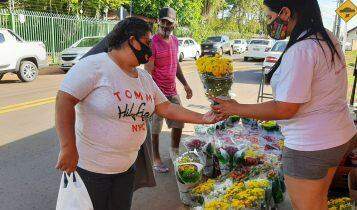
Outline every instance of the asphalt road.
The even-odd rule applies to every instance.
[[[14,75],[6,75],[0,83],[0,182],[0,210],[26,210],[30,209],[43,210],[54,209],[56,202],[61,173],[54,169],[59,149],[56,134],[54,128],[54,97],[65,74],[58,69],[50,68],[42,71],[38,79],[31,83],[20,83]],[[133,209],[153,209],[157,210],[186,209],[180,202],[175,180],[168,154],[169,138],[169,131],[164,127],[160,146],[164,160],[171,168],[170,174],[157,174],[158,187],[141,189],[135,193],[133,201]],[[234,64],[236,81],[233,86],[233,91],[236,95],[236,99],[245,103],[254,103],[257,97],[261,64],[257,62],[243,62],[237,57]],[[182,95],[182,101],[184,106],[196,111],[204,112],[209,108],[209,104],[204,95],[203,88],[197,74],[194,61],[183,61],[182,66],[186,77],[194,92],[193,100],[185,100],[183,87],[178,83],[178,90]],[[193,125],[187,125],[184,131],[184,135],[191,135],[193,131]]]

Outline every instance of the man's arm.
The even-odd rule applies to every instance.
[[[182,69],[179,63],[178,63],[177,67],[177,71],[176,76],[183,86],[188,86],[188,84],[183,74]]]

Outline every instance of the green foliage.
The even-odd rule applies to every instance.
[[[122,4],[129,12],[132,3],[133,14],[155,19],[158,18],[160,9],[166,6],[170,6],[176,10],[179,26],[175,32],[176,36],[189,36],[194,38],[199,42],[205,39],[209,36],[218,35],[228,35],[231,39],[240,38],[250,38],[255,35],[264,34],[265,30],[265,16],[263,12],[263,0],[24,0],[20,1],[16,1],[16,8],[36,11],[40,11],[79,15],[83,12],[83,16],[95,17],[99,18],[104,17],[104,12],[107,8],[110,14],[116,12]],[[0,4],[1,7],[7,7],[7,4]]]

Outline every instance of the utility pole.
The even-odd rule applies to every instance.
[[[130,7],[130,17],[132,17],[133,9],[133,2],[131,0]]]
[[[337,13],[335,14],[335,18],[333,26],[333,34],[336,35],[338,34],[336,34],[337,30],[337,26],[338,20],[339,17]],[[339,0],[337,0],[337,4],[336,8],[340,7],[339,6],[339,2],[340,4]]]
[[[336,35],[338,39],[340,39],[341,27],[341,25],[342,21],[340,17],[336,14],[337,18],[336,30],[336,34],[334,35]],[[344,0],[337,0],[337,9],[342,3],[343,5]]]

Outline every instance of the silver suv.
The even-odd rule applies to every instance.
[[[231,42],[228,36],[216,36],[212,37],[208,37],[201,45],[202,52],[202,56],[207,55],[213,55],[218,54],[223,55],[224,53],[228,53],[229,55],[233,55],[233,47]]]

